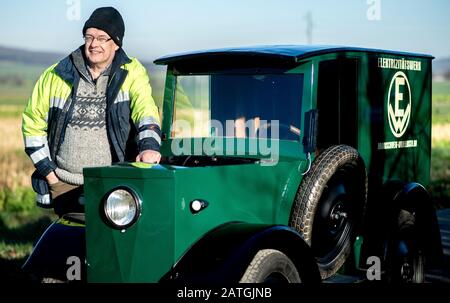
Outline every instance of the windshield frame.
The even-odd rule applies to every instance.
[[[183,139],[171,139],[170,134],[173,116],[175,98],[176,76],[181,75],[207,75],[219,73],[220,74],[246,74],[255,73],[259,74],[272,73],[286,73],[303,74],[303,90],[301,111],[302,120],[305,112],[313,106],[313,98],[315,94],[313,89],[315,80],[317,73],[314,61],[306,61],[298,62],[296,66],[282,67],[275,67],[271,66],[270,68],[260,67],[243,68],[239,67],[229,67],[222,69],[217,69],[211,68],[202,70],[199,72],[189,68],[183,70],[179,68],[180,64],[176,66],[169,64],[166,71],[166,75],[162,115],[162,136],[161,155],[171,157],[175,155],[173,147],[182,144]],[[302,143],[304,133],[300,132],[300,141],[277,140],[279,145],[279,159],[290,159],[306,159],[307,156],[303,149]],[[252,139],[233,139],[235,143],[243,140],[242,144],[251,144]],[[269,158],[258,153],[257,158]],[[255,157],[252,155],[246,154],[245,157]],[[195,147],[191,141],[193,153]],[[267,141],[267,139],[259,139],[258,141]],[[209,138],[202,138],[203,142]]]

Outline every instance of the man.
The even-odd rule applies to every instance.
[[[115,162],[130,161],[139,161],[151,163],[160,163],[160,131],[158,110],[151,95],[151,89],[146,69],[134,58],[130,59],[121,48],[124,34],[124,22],[119,12],[111,7],[103,7],[95,10],[82,28],[85,43],[60,62],[47,69],[38,80],[23,114],[22,127],[26,152],[34,163],[36,170],[32,176],[32,185],[37,194],[37,204],[46,207],[53,206],[56,213],[61,216],[65,213],[83,211],[81,195],[83,182],[82,168],[86,167],[110,165]]]

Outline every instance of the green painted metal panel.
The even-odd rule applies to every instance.
[[[381,54],[377,55],[361,55],[359,91],[359,151],[365,160],[370,173],[383,182],[398,180],[405,182],[418,182],[425,186],[429,185],[429,178],[431,154],[431,58],[404,57]],[[399,132],[395,132],[395,123],[397,125]]]
[[[171,171],[164,177],[150,177],[150,171],[159,176],[158,169],[151,169],[118,167],[111,168],[107,177],[96,177],[86,176],[85,188],[86,196],[86,235],[87,247],[88,281],[93,282],[157,282],[171,267],[174,262],[174,203],[174,183],[173,178],[169,178]],[[102,206],[102,200],[105,194],[117,186],[127,186],[134,190],[142,200],[142,214],[136,224],[125,230],[117,230],[112,228],[105,223],[101,216]],[[135,173],[135,178],[122,178],[125,172],[130,175]],[[106,168],[102,168],[98,171],[109,170]],[[97,169],[91,169],[94,175]]]
[[[287,225],[290,213],[291,204],[294,198],[298,185],[299,178],[294,186],[288,187],[288,180],[294,171],[298,176],[298,167],[300,163],[296,162],[284,162],[271,167],[254,164],[191,168],[177,171],[176,175],[175,228],[175,257],[177,258],[203,235],[214,228],[224,223],[236,221],[252,223],[279,224]],[[189,203],[195,199],[201,199],[206,201],[210,204],[202,211],[194,215],[190,212]]]

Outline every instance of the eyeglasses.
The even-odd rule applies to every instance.
[[[104,44],[110,40],[112,40],[112,38],[109,38],[105,36],[94,37],[90,35],[87,35],[83,37],[85,43],[91,43],[95,40],[97,40],[100,44]]]

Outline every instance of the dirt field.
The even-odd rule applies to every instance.
[[[25,186],[27,187],[31,185],[30,176],[33,170],[33,166],[30,159],[27,156],[24,151],[21,129],[21,119],[18,117],[8,117],[0,119],[0,187],[6,187],[12,189],[16,188],[18,186]]]
[[[432,138],[433,142],[444,141],[450,141],[450,124],[434,124],[432,128]]]

